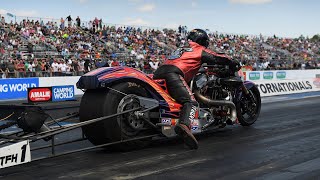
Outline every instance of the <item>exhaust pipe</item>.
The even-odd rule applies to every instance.
[[[234,103],[230,101],[220,100],[212,100],[208,98],[207,98],[201,94],[198,90],[194,90],[194,94],[197,99],[205,104],[209,105],[210,106],[226,106],[230,108],[231,110],[230,115],[231,113],[230,121],[231,119],[232,124],[236,123],[237,115],[236,107]]]

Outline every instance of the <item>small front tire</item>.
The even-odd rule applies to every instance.
[[[242,96],[237,104],[237,115],[239,123],[243,126],[250,126],[255,123],[255,122],[258,118],[260,114],[261,106],[261,99],[259,89],[255,86],[251,87],[253,88],[248,89],[251,99],[248,99],[243,93]]]

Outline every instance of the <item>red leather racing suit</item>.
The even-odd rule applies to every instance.
[[[190,82],[193,77],[199,70],[201,66],[201,64],[206,63],[209,65],[213,65],[217,64],[222,65],[229,65],[231,62],[229,57],[223,54],[219,54],[212,51],[194,42],[189,42],[190,46],[190,48],[180,48],[175,51],[164,63],[164,65],[171,65],[175,66],[179,69],[180,69],[183,76],[186,82]]]
[[[165,60],[164,64],[157,69],[154,74],[154,79],[166,79],[167,89],[170,95],[179,103],[183,105],[182,110],[180,114],[180,123],[184,124],[190,127],[190,121],[197,117],[193,116],[198,113],[194,112],[197,107],[197,103],[194,98],[186,82],[190,82],[194,75],[196,75],[200,68],[202,63],[206,63],[209,65],[230,65],[232,62],[228,56],[221,54],[216,53],[207,49],[199,44],[190,41],[188,47],[179,48],[175,51]]]

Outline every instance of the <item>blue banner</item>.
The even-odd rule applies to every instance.
[[[8,79],[0,79],[0,100],[11,99],[25,99],[27,98],[27,94],[28,88],[35,87],[39,87],[39,78],[16,78],[10,79],[12,78]]]
[[[74,86],[72,85],[69,85],[65,86],[53,86],[52,89],[52,101],[62,101],[73,100],[75,99],[75,95]]]

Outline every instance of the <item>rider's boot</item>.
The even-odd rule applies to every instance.
[[[191,149],[198,149],[198,142],[194,136],[191,131],[186,125],[183,124],[179,124],[175,127],[175,131],[178,136],[182,138],[187,146]]]
[[[192,102],[190,103],[185,103],[181,111],[180,116],[180,123],[175,127],[175,131],[178,136],[182,138],[187,146],[191,149],[198,149],[198,143],[196,139],[192,133],[190,129],[191,127],[190,122],[191,124],[194,120],[198,119],[198,107],[196,102]]]

